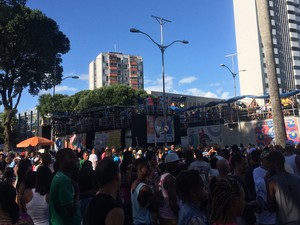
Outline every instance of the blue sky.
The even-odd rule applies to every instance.
[[[212,97],[227,98],[234,96],[233,79],[229,71],[219,65],[223,63],[231,67],[231,59],[225,56],[236,52],[233,9],[232,0],[188,0],[184,1],[166,0],[153,0],[149,1],[137,0],[117,0],[113,1],[91,0],[28,0],[27,6],[33,9],[38,9],[57,22],[61,31],[67,35],[71,43],[71,50],[63,56],[64,76],[78,75],[80,80],[65,79],[61,85],[56,86],[56,93],[71,95],[81,90],[88,89],[88,65],[101,52],[117,51],[126,54],[141,55],[144,61],[145,90],[162,90],[161,66],[161,53],[157,46],[141,34],[130,33],[129,29],[134,27],[147,33],[160,43],[160,25],[151,15],[160,16],[173,22],[164,24],[164,43],[168,44],[175,40],[189,40],[189,45],[176,43],[166,50],[165,57],[166,92]],[[38,97],[32,97],[25,92],[18,107],[19,112],[36,107]],[[239,85],[237,85],[237,92],[239,95]]]

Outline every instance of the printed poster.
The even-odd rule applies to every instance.
[[[192,127],[187,129],[187,133],[188,141],[189,145],[193,146],[196,148],[199,146],[206,146],[214,144],[217,144],[222,145],[223,143],[223,136],[222,131],[223,133],[223,126],[212,126],[208,127]]]
[[[69,148],[75,150],[79,149],[80,148],[82,150],[86,149],[86,133],[78,133],[80,134],[75,134],[60,136],[56,138],[55,145],[55,149],[56,151],[63,148]]]
[[[274,138],[273,121],[271,118],[270,120],[260,121],[256,123],[255,127],[256,143],[258,147],[260,145],[265,146],[271,143],[271,142]],[[298,126],[298,122],[297,118],[293,117],[289,118],[285,118],[285,125],[287,137],[290,140],[294,141],[294,143],[299,143],[300,141]]]
[[[164,132],[166,131],[167,138],[167,142],[173,142],[175,141],[174,132],[174,121],[172,116],[167,116],[167,124],[165,124],[163,116],[155,116],[147,115],[147,143],[164,143]]]
[[[98,150],[102,150],[100,149],[107,146],[111,147],[112,146],[120,147],[121,145],[121,130],[109,130],[107,131],[95,132],[94,147]]]

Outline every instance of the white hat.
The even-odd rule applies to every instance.
[[[251,148],[246,150],[248,154],[251,154],[254,150],[255,152],[256,148]]]
[[[39,149],[38,152],[41,153],[45,153],[45,149]]]
[[[138,150],[137,155],[142,155],[142,153],[143,155],[142,150]]]
[[[168,163],[180,161],[179,157],[178,157],[177,153],[170,153],[166,155],[165,158],[165,163]]]

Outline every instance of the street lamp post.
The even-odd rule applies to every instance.
[[[54,141],[55,141],[54,138],[54,98],[56,93],[55,90],[56,84],[57,86],[55,77],[54,75],[53,84],[52,100],[52,119],[51,132],[50,137],[51,135],[51,140]],[[68,76],[63,78],[62,78],[61,82],[66,79],[70,79],[68,78],[75,79],[79,79],[79,76]]]
[[[167,110],[166,102],[165,83],[165,77],[164,54],[166,49],[175,43],[179,42],[184,44],[188,44],[189,42],[185,40],[176,40],[167,45],[164,45],[162,41],[163,39],[162,32],[162,28],[161,31],[161,44],[157,43],[151,36],[144,32],[134,28],[132,28],[131,27],[130,32],[135,33],[140,33],[146,36],[160,49],[161,53],[162,70],[162,74],[163,92],[163,108],[164,126],[163,128],[164,132],[164,145],[167,146],[167,129],[168,131],[167,122],[167,113],[166,108]],[[161,22],[161,29],[163,24]],[[159,19],[163,20],[162,18]]]
[[[238,74],[238,72],[236,73],[232,71],[229,67],[224,64],[220,64],[220,66],[227,68],[228,70],[232,75],[234,82],[234,97],[236,97],[236,77]],[[247,71],[245,69],[243,70],[238,71],[240,72]]]

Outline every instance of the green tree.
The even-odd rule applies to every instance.
[[[110,86],[107,86],[93,90],[94,91],[87,90],[81,91],[71,96],[61,95],[58,94],[53,97],[49,94],[44,94],[39,97],[39,105],[36,106],[39,111],[41,116],[45,116],[49,113],[53,113],[53,104],[54,106],[54,112],[63,112],[78,111],[97,107],[104,106],[116,105],[121,106],[137,106],[137,98],[144,98],[148,95],[145,91],[141,90],[136,90],[126,85],[114,85]]]
[[[69,39],[60,31],[56,22],[46,16],[41,12],[37,10],[33,10],[25,6],[26,1],[22,0],[0,0],[0,7],[0,88],[1,104],[3,105],[6,115],[4,123],[4,131],[6,150],[10,149],[12,145],[11,133],[12,129],[11,122],[16,113],[23,91],[27,88],[30,94],[37,95],[41,89],[48,89],[52,87],[55,79],[56,83],[60,83],[62,76],[61,55],[69,51],[70,47]]]
[[[44,116],[50,113],[59,112],[64,112],[72,110],[72,108],[70,108],[71,100],[69,96],[67,95],[57,94],[53,97],[52,95],[48,94],[44,94],[39,97],[39,105],[37,105],[37,109],[40,113],[41,116]]]
[[[77,105],[76,110],[81,110],[95,107],[111,105],[128,106],[133,106],[137,104],[137,100],[139,97],[144,98],[148,95],[147,94],[146,92],[142,90],[136,90],[126,85],[112,85],[110,86],[105,86],[101,88],[99,88],[89,92],[85,97],[81,98]]]

